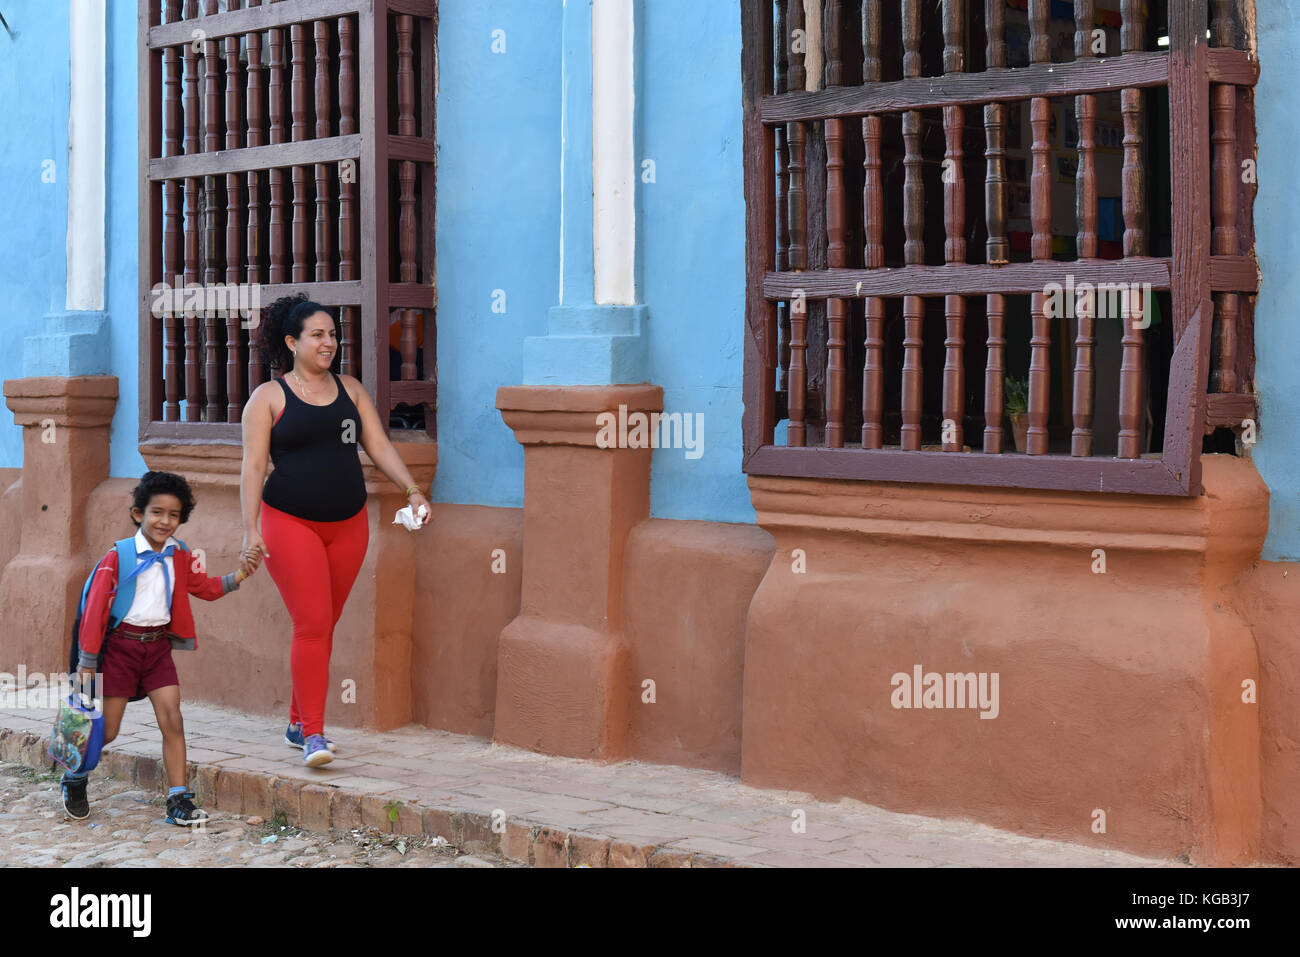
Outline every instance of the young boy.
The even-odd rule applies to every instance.
[[[167,802],[167,822],[180,825],[194,825],[206,819],[206,814],[194,805],[186,780],[186,752],[177,674],[172,657],[172,648],[191,649],[196,646],[195,628],[188,600],[190,593],[210,602],[236,589],[246,576],[242,570],[211,578],[172,534],[189,519],[195,503],[185,478],[172,473],[149,471],[133,491],[132,519],[138,529],[135,538],[136,562],[134,568],[120,569],[116,547],[95,568],[78,632],[80,656],[76,666],[83,681],[101,670],[105,745],[116,737],[127,702],[145,696],[152,702],[163,739],[163,754],[170,787]],[[63,802],[69,816],[79,819],[89,816],[85,774],[64,773],[62,782]],[[132,604],[117,627],[108,632],[110,608],[117,587],[131,579],[135,586]]]

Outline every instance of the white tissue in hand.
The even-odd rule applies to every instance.
[[[428,508],[421,504],[418,515],[413,511],[412,507],[408,505],[397,511],[392,524],[401,524],[409,531],[419,529],[424,522],[428,520]]]

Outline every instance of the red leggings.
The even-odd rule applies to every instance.
[[[291,659],[293,690],[289,722],[302,724],[303,736],[323,733],[324,713],[328,690],[333,633],[368,547],[368,519],[365,507],[348,520],[320,523],[291,515],[261,503],[261,532],[266,550],[265,565],[280,592],[293,623]]]

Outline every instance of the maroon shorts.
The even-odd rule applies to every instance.
[[[128,638],[114,632],[107,636],[102,666],[104,697],[122,697],[131,698],[147,694],[160,688],[179,684],[172,656],[170,641],[164,637],[151,642],[143,642]]]

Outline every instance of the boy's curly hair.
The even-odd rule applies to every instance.
[[[133,507],[145,511],[150,501],[155,495],[164,494],[174,495],[181,503],[180,524],[187,522],[195,505],[193,494],[185,478],[178,474],[159,471],[150,471],[145,473],[133,491]],[[132,516],[132,520],[138,528],[141,523]]]

